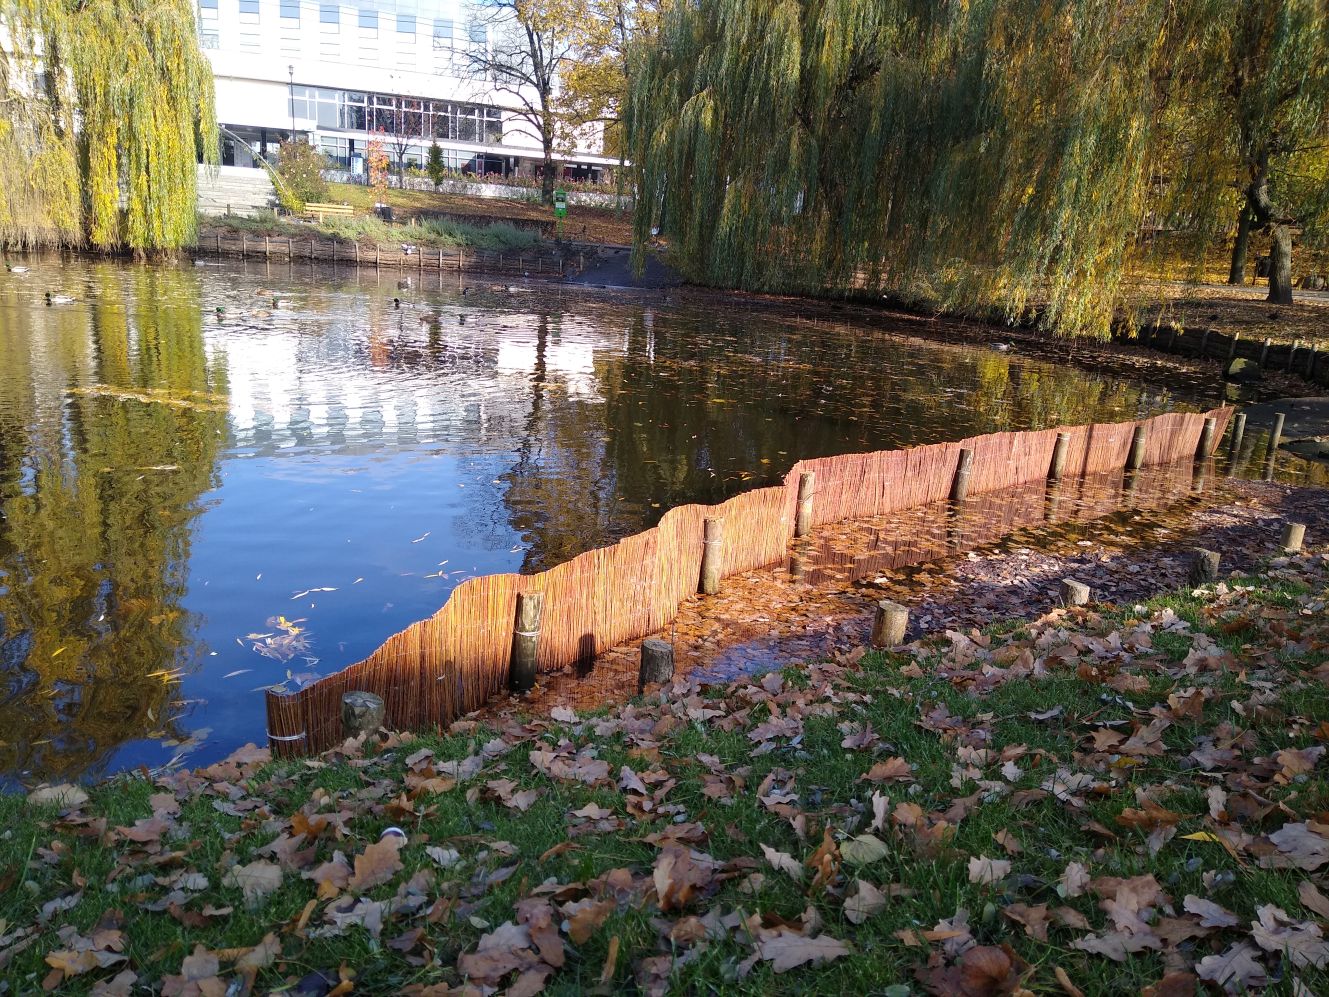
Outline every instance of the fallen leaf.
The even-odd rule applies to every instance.
[[[1005,878],[1010,872],[1012,865],[1009,860],[992,859],[981,855],[969,858],[968,867],[968,874],[969,882],[980,884],[991,884]]]
[[[1200,979],[1215,983],[1231,991],[1265,986],[1267,980],[1266,971],[1258,961],[1259,949],[1247,941],[1239,941],[1221,954],[1210,955],[1200,960],[1196,966],[1196,972]]]
[[[804,873],[803,866],[788,853],[776,850],[762,843],[760,846],[768,862],[776,869],[784,872],[797,881],[801,881]]]
[[[858,878],[855,882],[855,892],[845,900],[843,907],[844,916],[852,923],[860,924],[886,907],[887,897],[871,883]]]
[[[237,887],[242,891],[246,905],[252,908],[256,906],[267,896],[282,886],[284,875],[280,865],[264,860],[257,860],[247,865],[237,865],[228,870],[222,880],[222,886]]]
[[[61,784],[52,786],[42,786],[30,792],[27,798],[28,803],[35,806],[51,805],[63,809],[75,809],[84,805],[89,799],[88,794],[80,787],[70,784]]]
[[[348,881],[348,888],[357,893],[366,891],[391,880],[403,867],[399,854],[403,839],[395,835],[390,835],[377,842],[369,844],[363,852],[355,857],[353,873]]]
[[[1200,919],[1200,924],[1205,927],[1232,927],[1241,923],[1238,917],[1215,902],[1192,895],[1186,895],[1183,900],[1183,907],[1187,912],[1197,915]]]
[[[825,935],[810,938],[786,928],[780,928],[758,939],[756,948],[758,956],[763,960],[771,962],[774,972],[782,973],[807,963],[818,964],[849,954],[851,950],[843,942]]]

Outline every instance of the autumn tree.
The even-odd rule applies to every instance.
[[[211,69],[199,47],[192,2],[179,0],[0,0],[0,102],[6,110],[0,123],[0,240],[10,244],[88,244],[100,248],[125,247],[141,252],[186,246],[196,232],[197,160],[218,161],[218,141]]]
[[[584,28],[584,7],[575,0],[494,0],[478,8],[479,23],[485,27],[487,40],[484,44],[472,44],[465,54],[465,75],[481,83],[504,100],[521,123],[513,132],[526,134],[539,143],[542,151],[542,201],[551,205],[555,185],[554,166],[556,149],[564,144],[561,140],[566,115],[561,103],[560,76],[570,68],[580,43],[580,33]]]
[[[1322,0],[1264,0],[1260,3],[1228,5],[1215,24],[1211,61],[1215,67],[1212,141],[1233,153],[1240,212],[1229,277],[1230,283],[1244,283],[1249,235],[1257,230],[1268,235],[1270,248],[1269,302],[1292,302],[1292,255],[1294,228],[1310,228],[1322,223],[1329,205],[1329,49],[1329,6]]]
[[[618,155],[622,164],[626,151],[621,129],[623,108],[626,104],[634,50],[652,41],[658,32],[662,13],[669,0],[587,0],[577,52],[562,81],[566,111],[570,128],[600,127],[603,131],[603,150],[606,155]]]

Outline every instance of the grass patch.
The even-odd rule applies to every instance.
[[[1087,994],[1139,991],[1175,971],[1214,981],[1219,958],[1249,946],[1245,977],[1329,993],[1329,975],[1318,965],[1323,916],[1304,886],[1329,860],[1319,820],[1329,804],[1321,757],[1328,705],[1324,557],[1313,555],[1203,594],[1173,593],[1136,608],[1060,611],[1032,624],[994,624],[978,646],[939,639],[912,656],[868,653],[856,660],[812,664],[718,691],[676,687],[674,695],[562,723],[538,719],[497,729],[460,723],[450,735],[397,738],[312,760],[268,761],[259,753],[155,780],[129,775],[89,788],[89,801],[68,809],[0,798],[0,966],[17,994],[51,986],[76,994],[125,972],[151,990],[216,966],[217,984],[291,989],[314,973],[370,993],[442,993],[442,985],[537,986],[560,995],[612,990],[749,993],[954,993],[967,972],[972,993],[1059,992],[1058,969]],[[392,824],[409,834],[386,877],[355,880],[384,850],[378,836]],[[236,869],[273,873],[272,886],[247,899]],[[321,891],[312,875],[342,853],[348,873]],[[1203,926],[1193,901],[1217,903],[1234,923]],[[84,972],[55,971],[87,950],[100,954]],[[978,961],[1006,974],[974,984]]]

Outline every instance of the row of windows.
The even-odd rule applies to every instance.
[[[453,20],[438,18],[433,21],[433,37],[440,41],[453,41],[461,37]],[[336,3],[319,3],[319,22],[323,25],[340,27],[342,6]],[[397,33],[414,36],[417,32],[417,16],[413,13],[399,13],[394,16]],[[487,24],[472,21],[466,27],[465,36],[472,44],[483,45],[487,42]],[[378,30],[380,11],[361,8],[358,12],[358,27],[368,30]],[[280,0],[280,17],[287,21],[300,21],[300,0]],[[215,19],[219,0],[197,0],[203,19]],[[238,0],[240,14],[258,17],[260,0]]]
[[[365,141],[334,136],[319,136],[319,151],[336,167],[358,173],[364,173],[367,147]],[[507,164],[503,157],[448,149],[442,149],[444,168],[470,174],[506,173]],[[395,166],[400,154],[401,166],[423,168],[427,161],[428,151],[424,146],[402,144],[400,149],[395,142],[385,146],[385,151]]]
[[[290,112],[296,119],[314,122],[318,128],[374,132],[380,130],[393,136],[500,144],[504,138],[500,108],[443,101],[430,101],[388,95],[301,86],[292,87]]]

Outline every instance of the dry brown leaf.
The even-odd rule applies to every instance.
[[[1008,860],[992,859],[982,855],[969,858],[968,867],[968,882],[985,885],[994,883],[1006,877],[1010,872],[1012,863]]]
[[[776,850],[764,844],[759,844],[767,860],[774,868],[787,874],[796,881],[801,881],[804,874],[804,867],[788,853]]]
[[[779,928],[760,937],[756,947],[759,958],[771,962],[774,972],[781,973],[808,963],[817,964],[847,955],[851,951],[845,943],[825,935],[812,938],[786,928]]]
[[[861,924],[885,908],[887,901],[886,896],[872,884],[860,879],[855,881],[856,891],[844,901],[843,910],[846,919],[855,924]]]
[[[222,880],[222,885],[239,888],[242,892],[246,905],[252,908],[258,905],[263,899],[282,885],[284,874],[280,866],[265,860],[257,860],[246,865],[237,865],[228,870]]]
[[[317,892],[319,899],[333,899],[347,886],[351,873],[351,869],[345,855],[339,850],[334,852],[331,859],[314,868],[303,873],[302,877],[317,883]]]
[[[1324,918],[1329,919],[1329,899],[1312,883],[1308,880],[1303,880],[1298,886],[1298,896],[1301,903],[1308,909],[1313,911]]]
[[[1255,942],[1266,951],[1287,954],[1297,968],[1311,967],[1322,968],[1329,964],[1329,941],[1325,940],[1318,925],[1310,921],[1298,922],[1288,916],[1282,909],[1270,904],[1256,908],[1257,920],[1252,922],[1251,935]]]
[[[1183,900],[1183,907],[1187,912],[1197,915],[1200,919],[1200,924],[1205,927],[1232,927],[1241,923],[1238,917],[1215,902],[1192,895],[1186,895]]]
[[[1248,941],[1239,941],[1221,954],[1210,955],[1197,962],[1196,971],[1200,979],[1215,983],[1230,991],[1263,987],[1267,981],[1266,969],[1258,960],[1261,951]]]
[[[354,892],[363,892],[390,881],[403,867],[399,854],[403,839],[395,835],[391,835],[367,846],[363,853],[355,857],[353,873],[346,884]]]

